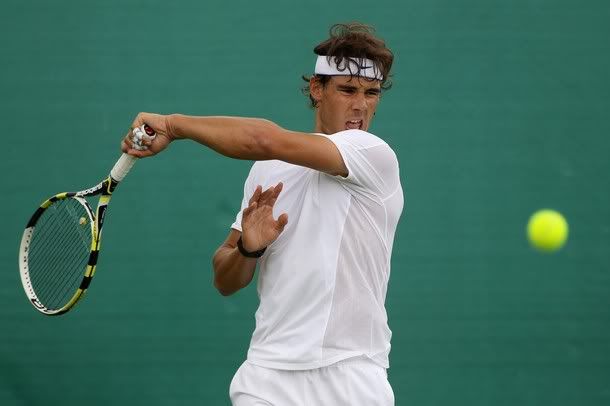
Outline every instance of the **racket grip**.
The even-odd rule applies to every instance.
[[[119,182],[123,180],[123,179],[131,169],[138,158],[125,153],[123,153],[119,159],[115,164],[110,173],[110,175],[115,181]]]

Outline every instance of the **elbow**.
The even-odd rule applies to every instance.
[[[218,272],[216,268],[214,268],[214,286],[221,295],[226,297],[232,295],[241,289],[246,286],[238,281],[221,276],[221,273]]]
[[[238,289],[231,288],[226,282],[227,281],[221,278],[215,263],[214,264],[214,279],[213,283],[218,292],[223,296],[229,296],[236,292]]]
[[[251,138],[252,142],[250,146],[252,153],[256,158],[258,160],[266,160],[275,159],[276,155],[277,144],[281,138],[278,136],[280,131],[283,130],[278,125],[268,120],[260,119],[260,125],[251,127]]]
[[[214,283],[215,287],[222,296],[229,296],[233,294],[238,290],[240,289],[230,288],[219,282],[217,278],[215,278]]]

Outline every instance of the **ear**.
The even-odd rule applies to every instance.
[[[314,76],[312,76],[309,83],[310,94],[317,104],[319,103],[322,98],[323,87],[319,79]]]

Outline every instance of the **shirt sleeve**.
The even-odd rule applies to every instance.
[[[236,230],[242,232],[242,227],[241,227],[243,211],[247,208],[250,198],[253,194],[256,188],[254,177],[254,166],[256,163],[251,167],[248,177],[244,183],[244,193],[240,209],[236,215],[235,220],[231,226],[231,228]]]
[[[358,193],[371,194],[383,199],[396,191],[400,184],[398,160],[394,152],[386,142],[371,133],[359,130],[347,130],[328,136],[338,149],[348,170],[348,177],[336,176],[346,187]]]

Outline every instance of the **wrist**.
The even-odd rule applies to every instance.
[[[243,244],[242,237],[240,236],[237,242],[237,247],[242,256],[244,256],[250,258],[257,258],[261,257],[264,253],[266,249],[266,247],[263,248],[259,250],[253,251],[249,251],[244,248]]]
[[[175,114],[165,115],[167,133],[168,137],[172,140],[183,139],[184,137],[181,130],[180,121],[182,116],[181,114],[173,113]]]

